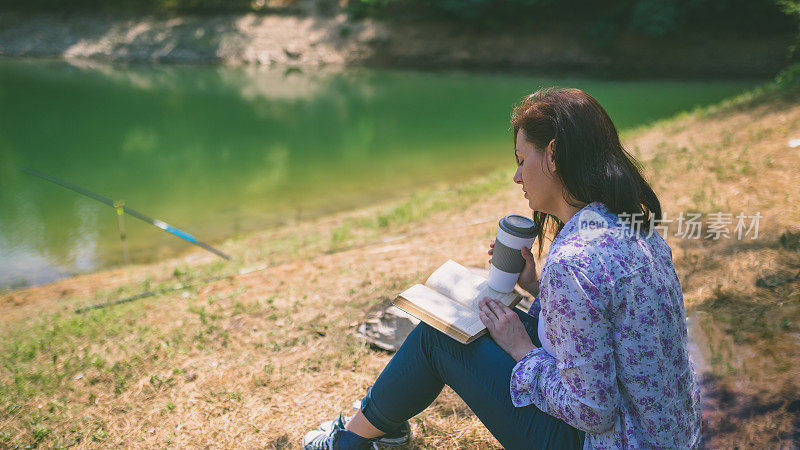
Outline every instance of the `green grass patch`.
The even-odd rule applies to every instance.
[[[90,349],[89,344],[101,342],[123,333],[134,333],[142,338],[148,335],[148,329],[137,324],[144,314],[142,307],[131,305],[91,311],[82,315],[56,313],[49,316],[7,325],[3,333],[3,353],[0,357],[3,377],[11,382],[0,385],[0,393],[7,399],[23,401],[38,393],[52,394],[71,384],[69,380],[83,378],[82,372],[101,372],[114,369],[102,355]]]

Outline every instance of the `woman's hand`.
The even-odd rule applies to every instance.
[[[494,299],[485,296],[479,303],[480,310],[479,315],[480,319],[487,328],[493,340],[517,362],[528,353],[535,348],[519,316],[507,306]]]
[[[521,288],[535,297],[539,294],[539,281],[536,270],[536,264],[530,248],[522,246],[521,254],[525,260],[525,265],[521,273],[517,282]],[[493,249],[496,241],[491,241],[490,246],[489,255],[493,255]]]

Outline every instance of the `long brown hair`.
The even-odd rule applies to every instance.
[[[661,221],[662,213],[660,202],[656,194],[641,174],[639,165],[621,144],[616,128],[604,108],[589,94],[578,89],[566,88],[545,88],[537,91],[524,98],[514,109],[511,116],[515,144],[518,131],[523,128],[527,139],[539,151],[543,151],[551,140],[556,140],[553,155],[557,174],[565,189],[564,198],[574,207],[597,201],[601,202],[612,212],[618,215],[624,213],[643,221],[641,229],[648,232],[651,222]],[[543,253],[544,238],[553,239],[565,225],[556,216],[535,210],[532,218],[538,224],[539,256]]]

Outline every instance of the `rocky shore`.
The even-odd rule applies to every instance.
[[[55,57],[114,61],[238,65],[242,64],[287,67],[353,66],[470,69],[560,71],[578,71],[619,76],[728,76],[751,77],[772,76],[786,65],[786,49],[793,36],[680,35],[669,41],[652,42],[624,34],[608,46],[599,47],[569,26],[555,25],[550,29],[499,29],[480,31],[454,23],[404,20],[400,21],[354,20],[341,11],[327,14],[300,12],[264,14],[236,14],[168,17],[115,15],[0,12],[0,57]]]

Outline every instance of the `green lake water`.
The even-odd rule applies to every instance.
[[[577,87],[590,92],[605,106],[619,128],[625,130],[735,95],[755,86],[757,81],[624,81],[495,74],[360,70],[336,71],[280,71],[249,68],[77,65],[54,61],[0,60],[0,287],[36,284],[121,263],[122,256],[116,213],[107,206],[13,169],[11,165],[26,166],[87,188],[185,230],[210,243],[301,217],[310,217],[404,196],[409,192],[443,182],[462,182],[498,168],[513,166],[513,150],[508,117],[513,104],[538,87],[554,85]],[[143,262],[172,256],[192,246],[130,216],[126,221],[132,262]]]

